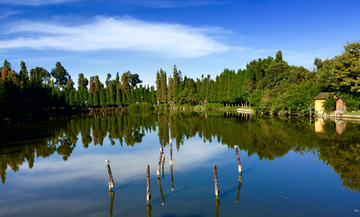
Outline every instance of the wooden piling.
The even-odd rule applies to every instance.
[[[110,191],[109,193],[110,201],[109,213],[109,217],[112,217],[113,215],[113,208],[115,193],[114,191]]]
[[[158,178],[160,175],[161,164],[162,156],[162,150],[160,147],[160,155],[158,165],[157,174]]]
[[[217,197],[216,202],[215,216],[216,217],[220,216],[219,215],[219,211],[220,201]]]
[[[106,159],[106,164],[109,176],[109,181],[110,179],[109,186],[109,191],[113,190],[111,189],[114,188],[113,176],[112,175],[110,165],[108,161]]]
[[[146,167],[146,177],[147,189],[147,193],[146,200],[147,198],[147,203],[149,203],[151,199],[150,186],[150,167],[148,164]]]
[[[219,192],[218,185],[217,170],[216,164],[213,165],[214,174],[214,178],[215,192],[216,197],[218,200]]]
[[[237,194],[236,203],[238,203],[239,199],[241,186],[242,182],[242,176],[240,173],[239,177],[239,181]]]
[[[238,162],[238,170],[241,175],[242,173],[242,168],[240,158],[238,152],[238,148],[236,145],[234,146],[237,158]]]

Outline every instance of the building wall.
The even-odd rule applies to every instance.
[[[325,100],[315,100],[315,111],[316,113],[320,113],[325,112],[324,108],[323,107],[323,102],[324,104]]]
[[[338,99],[336,102],[336,111],[342,110],[343,111],[347,111],[345,103],[342,99]]]

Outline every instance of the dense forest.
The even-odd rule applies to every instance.
[[[121,79],[118,71],[114,80],[109,73],[104,84],[97,75],[86,79],[82,73],[78,75],[78,87],[75,89],[73,79],[59,61],[50,72],[40,67],[30,70],[30,77],[24,61],[20,63],[21,68],[18,73],[13,70],[10,63],[6,60],[1,68],[0,91],[0,120],[6,123],[33,119],[44,114],[61,109],[78,109],[108,107],[122,107],[146,102],[146,107],[157,104],[167,107],[171,105],[204,105],[208,108],[222,106],[250,106],[257,111],[268,113],[285,113],[289,114],[300,113],[307,114],[314,105],[313,99],[320,91],[333,92],[341,96],[347,104],[348,110],[360,110],[360,53],[360,42],[355,42],[344,45],[344,51],[339,55],[331,59],[322,60],[317,57],[314,61],[315,69],[309,70],[301,66],[292,66],[283,60],[281,51],[277,52],[275,58],[271,57],[251,61],[245,68],[237,71],[226,69],[213,79],[209,75],[194,79],[183,76],[181,72],[175,65],[171,76],[161,69],[156,74],[156,86],[143,86],[138,74],[133,74],[129,71],[122,74]]]
[[[85,149],[91,146],[114,145],[120,145],[133,146],[142,142],[145,135],[156,132],[158,136],[160,145],[168,146],[170,139],[174,140],[174,146],[177,151],[181,151],[181,147],[187,144],[186,140],[200,136],[204,142],[211,143],[215,140],[231,149],[236,145],[242,150],[247,152],[248,156],[257,155],[260,160],[273,160],[281,157],[292,151],[301,154],[312,153],[329,166],[333,167],[335,172],[339,174],[344,186],[355,190],[360,191],[360,182],[359,143],[360,137],[359,133],[360,125],[351,122],[346,123],[346,131],[340,135],[336,133],[335,123],[330,120],[325,123],[324,130],[324,135],[314,133],[314,125],[309,123],[308,119],[290,119],[285,117],[251,116],[247,114],[237,114],[206,111],[199,112],[187,111],[177,111],[161,110],[156,112],[150,111],[117,111],[83,113],[77,118],[68,118],[50,121],[34,126],[29,123],[13,129],[3,127],[5,131],[0,131],[1,137],[7,141],[1,142],[1,146],[9,148],[0,149],[0,178],[5,184],[6,168],[15,171],[19,170],[19,166],[27,162],[30,169],[34,166],[35,158],[46,157],[53,155],[61,155],[64,161],[68,160],[75,148],[82,148],[76,145],[82,145]],[[33,141],[34,135],[39,139]]]

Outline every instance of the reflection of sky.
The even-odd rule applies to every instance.
[[[106,143],[102,146],[96,146],[90,145],[88,149],[82,148],[79,140],[76,148],[67,161],[63,161],[61,156],[55,154],[49,158],[38,158],[31,170],[26,169],[27,163],[20,167],[21,176],[16,176],[14,181],[8,180],[6,182],[20,182],[27,186],[37,187],[41,187],[49,185],[56,185],[62,182],[67,182],[78,179],[85,179],[89,177],[102,180],[106,182],[107,173],[105,159],[110,160],[111,169],[116,183],[122,184],[139,179],[144,178],[146,165],[149,164],[151,169],[151,174],[156,174],[160,151],[160,145],[155,134],[148,134],[148,137],[153,137],[148,140],[134,146],[134,147],[124,145],[122,148],[118,142],[114,147]],[[215,157],[222,152],[228,150],[227,147],[212,143],[205,144],[200,140],[186,141],[186,145],[181,146],[179,152],[177,152],[175,144],[173,144],[173,161],[176,166],[176,172],[184,172],[187,170],[200,167],[211,158]],[[165,158],[165,165],[169,168],[170,150],[169,145],[164,148]]]
[[[244,152],[240,151],[240,155],[243,166],[243,175],[239,202],[235,203],[238,186],[237,160],[234,149],[230,149],[216,142],[203,144],[203,140],[197,137],[186,140],[177,152],[175,143],[173,147],[174,177],[175,188],[172,192],[170,172],[170,145],[163,148],[166,155],[165,164],[165,177],[160,179],[166,202],[162,205],[162,201],[156,177],[160,148],[157,133],[147,133],[141,144],[137,144],[133,147],[124,145],[122,148],[118,141],[115,146],[111,146],[109,140],[105,138],[103,147],[90,145],[86,150],[82,146],[80,137],[74,151],[67,161],[63,161],[61,156],[56,154],[47,158],[36,158],[33,169],[28,169],[27,164],[21,165],[18,173],[8,170],[6,184],[0,187],[0,216],[104,216],[109,214],[110,198],[108,192],[108,176],[105,164],[105,158],[110,160],[115,183],[114,216],[146,216],[146,164],[150,164],[151,172],[152,216],[213,216],[215,211],[215,198],[212,166],[217,163],[221,205],[219,206],[220,216],[261,216],[350,216],[354,214],[354,209],[359,209],[358,199],[359,193],[344,188],[338,174],[335,174],[333,169],[318,161],[316,156],[309,154],[303,156],[296,154],[291,151],[286,155],[271,161],[266,160],[260,161],[256,155],[250,157]]]

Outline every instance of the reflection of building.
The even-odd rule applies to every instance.
[[[315,122],[315,133],[324,133],[324,128],[323,128],[325,123],[324,119],[320,118],[321,119],[317,119]]]
[[[316,135],[320,138],[327,139],[328,137],[324,129],[324,127],[326,123],[326,119],[320,118],[315,121],[315,131]],[[344,134],[346,126],[346,122],[344,122],[341,120],[335,118],[335,130],[338,135]],[[329,129],[330,128],[326,128],[328,132]]]
[[[336,128],[336,133],[339,135],[343,134],[345,131],[346,126],[346,122],[344,122],[340,120],[340,121],[336,119],[335,118]]]

